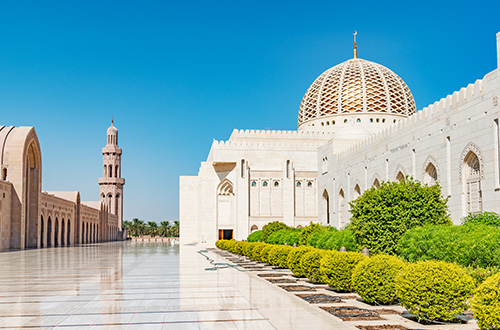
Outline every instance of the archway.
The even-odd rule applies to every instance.
[[[404,180],[405,176],[401,171],[399,171],[396,176],[396,181],[401,182]]]
[[[429,163],[426,167],[425,169],[424,178],[424,184],[428,184],[431,185],[435,184],[438,179],[437,169],[433,163]]]
[[[33,140],[29,145],[26,156],[25,164],[26,164],[25,170],[26,176],[25,185],[24,189],[25,193],[24,199],[25,203],[25,221],[24,232],[25,236],[24,245],[25,248],[34,248],[38,247],[37,241],[38,235],[38,222],[40,182],[40,155],[39,148]]]
[[[329,196],[327,190],[325,189],[323,193],[323,219],[324,219],[326,224],[330,224],[330,211]]]
[[[373,186],[378,189],[380,187],[380,183],[378,179],[379,178],[375,178],[374,183],[373,181]]]
[[[250,230],[250,233],[252,233],[258,230],[258,226],[257,225],[253,225]]]
[[[65,222],[63,218],[61,221],[61,246],[64,246],[65,244]]]
[[[47,225],[47,243],[46,245],[47,247],[51,247],[52,245],[52,223],[50,215],[48,218]]]
[[[43,248],[44,246],[44,223],[43,216],[41,216],[40,221],[40,248]]]
[[[234,227],[234,211],[235,197],[233,189],[233,185],[231,181],[224,179],[219,185],[217,189],[217,221],[218,229],[230,229]]]
[[[68,218],[67,223],[67,234],[66,245],[69,246],[71,242],[70,238],[71,236],[71,232],[70,221]]]
[[[55,219],[54,234],[54,245],[55,247],[59,246],[59,222],[58,218]]]
[[[478,157],[473,151],[469,151],[464,160],[464,177],[466,200],[466,209],[467,213],[474,213],[482,211],[482,202],[481,179],[481,165],[480,161]]]
[[[356,199],[361,196],[361,190],[359,184],[356,184],[354,188],[354,199]]]
[[[339,204],[338,211],[339,209],[339,225],[342,227],[345,221],[344,216],[345,201],[345,197],[343,189],[340,189],[339,194],[338,200]]]

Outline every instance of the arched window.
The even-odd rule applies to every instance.
[[[330,211],[329,196],[327,190],[325,189],[323,193],[323,218],[326,224],[330,224]]]
[[[307,187],[312,187],[313,185],[314,184],[310,181],[308,182],[307,183]]]
[[[291,164],[290,160],[287,160],[286,165],[286,177],[289,178],[290,178],[291,168]]]
[[[111,212],[112,202],[112,196],[110,193],[108,196],[108,212],[112,213]]]
[[[115,210],[114,214],[118,215],[119,211],[119,207],[120,203],[119,202],[120,196],[118,193],[115,197]]]
[[[304,227],[301,225],[299,225],[295,228],[300,229]]]
[[[332,123],[332,125],[335,125],[335,120],[333,120]],[[301,228],[302,228],[302,227],[301,226]]]
[[[356,122],[360,123],[361,121],[361,119],[359,118],[357,118]]]
[[[267,181],[263,181],[263,184],[261,185],[266,186],[268,185]]]
[[[275,181],[274,183],[274,187],[279,187],[279,181]]]
[[[119,174],[119,167],[117,164],[115,167],[115,176],[117,179],[120,175]]]
[[[258,230],[258,226],[254,225],[253,225],[250,230],[251,234],[252,233]]]
[[[103,165],[103,177],[107,177],[107,166],[105,165]]]
[[[436,168],[433,163],[429,163],[426,168],[425,170],[424,179],[424,183],[427,184],[434,184],[438,179],[437,169]]]
[[[371,118],[369,119],[370,123],[373,123],[373,118]]]
[[[297,181],[296,184],[297,187],[301,187],[301,182],[299,181]]]
[[[58,238],[59,234],[59,222],[57,218],[55,219],[54,240],[54,245],[55,247],[59,246],[59,236]]]
[[[380,183],[378,179],[379,178],[375,178],[374,183],[373,181],[373,185],[375,188],[379,188],[380,187]]]
[[[399,171],[396,176],[396,181],[401,182],[403,181],[405,177],[403,173],[400,171]]]
[[[252,181],[251,184],[252,187],[255,187],[256,185],[256,181]]]
[[[348,121],[348,119],[344,119],[344,123],[347,123]]]
[[[481,166],[480,161],[478,157],[473,151],[469,151],[467,155],[464,160],[465,183],[467,208],[467,213],[474,213],[482,211],[482,202],[481,179]]]
[[[361,196],[361,190],[359,184],[356,184],[354,188],[354,199],[356,199]]]
[[[6,181],[7,179],[7,168],[3,168],[2,171],[2,180]]]
[[[344,217],[345,209],[344,211],[345,205],[345,197],[343,189],[340,189],[338,198],[339,208],[338,206],[339,214],[339,225],[342,226],[344,225],[344,221],[345,221]]]
[[[241,178],[244,178],[245,177],[244,173],[245,175],[245,161],[243,158],[241,161]]]
[[[51,247],[52,243],[51,239],[52,223],[50,215],[48,218],[47,227],[47,247]]]
[[[66,244],[69,246],[71,242],[70,238],[71,236],[70,220],[68,218],[67,223],[67,237]]]
[[[112,177],[113,171],[112,165],[109,165],[109,177]]]

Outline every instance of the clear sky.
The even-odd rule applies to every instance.
[[[358,57],[382,64],[400,75],[410,88],[420,109],[482,77],[496,68],[496,33],[500,31],[500,1],[255,1],[171,1],[167,0],[115,1],[27,1],[0,1],[0,125],[35,126],[41,144],[43,164],[43,190],[80,190],[83,200],[99,200],[97,178],[102,175],[102,148],[106,141],[106,131],[113,115],[119,132],[119,145],[123,149],[122,174],[126,179],[124,195],[124,217],[158,221],[178,219],[178,184],[180,175],[196,175],[201,161],[206,159],[213,139],[226,140],[233,129],[296,129],[300,101],[309,86],[323,71],[352,57],[352,32],[358,31]]]

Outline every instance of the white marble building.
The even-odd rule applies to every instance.
[[[448,201],[452,220],[457,223],[468,213],[482,210],[500,212],[500,132],[499,128],[500,110],[500,32],[497,36],[498,67],[483,78],[417,112],[409,88],[400,77],[382,65],[357,58],[355,45],[354,58],[327,70],[316,79],[306,93],[300,106],[297,131],[263,131],[234,130],[228,141],[214,141],[207,160],[202,163],[197,176],[181,176],[180,181],[181,242],[213,242],[221,237],[242,239],[268,222],[278,220],[295,227],[303,226],[312,221],[342,227],[349,222],[348,202],[354,200],[367,189],[387,180],[400,180],[407,174],[428,184],[438,180]]]

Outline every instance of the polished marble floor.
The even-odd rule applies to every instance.
[[[161,243],[142,243],[116,242],[77,247],[65,247],[0,253],[0,329],[45,329],[60,328],[83,329],[272,329],[340,329],[357,329],[352,326],[336,320],[317,308],[310,306],[252,273],[229,268],[212,271],[205,269],[211,267],[205,256],[196,252],[204,247]],[[208,251],[207,256],[217,261],[226,262],[226,260]]]

